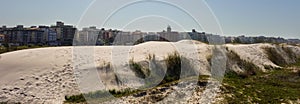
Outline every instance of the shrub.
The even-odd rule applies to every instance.
[[[120,97],[128,95],[133,93],[137,91],[133,90],[132,90],[128,88],[120,90],[114,90],[116,89],[109,90],[110,94],[111,94],[116,97]]]
[[[164,81],[169,82],[173,81],[178,80],[180,79],[181,69],[181,58],[177,52],[172,53],[174,54],[169,54],[167,58],[165,59],[167,67],[166,76],[165,74]]]
[[[86,102],[85,98],[84,98],[83,94],[78,94],[80,95],[65,96],[65,102],[74,102],[75,103]]]
[[[131,59],[129,63],[130,67],[130,69],[134,72],[137,77],[145,79],[148,75],[149,76],[148,72],[145,72],[148,70],[144,69],[143,68],[140,64],[139,64],[133,61],[133,59]]]
[[[177,52],[175,52],[173,53],[168,55],[164,61],[165,61],[167,68],[166,73],[161,84],[167,83],[169,82],[176,81],[180,79],[180,77],[184,78],[189,77],[197,75],[196,74],[194,70],[193,65],[191,65],[188,59],[179,55]]]

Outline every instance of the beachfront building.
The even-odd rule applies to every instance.
[[[167,31],[158,32],[157,35],[158,33],[159,37],[161,37],[163,40],[171,42],[176,42],[180,40],[180,37],[178,32],[172,31],[172,29],[169,25],[167,28]]]
[[[66,25],[62,22],[58,21],[55,26],[51,26],[52,29],[57,33],[56,36],[57,40],[59,45],[64,45],[68,46],[73,44],[73,40],[76,32],[77,30],[74,26],[70,25]]]
[[[194,29],[193,31],[188,33],[190,39],[191,38],[193,40],[202,41],[200,42],[208,43],[208,41],[207,36],[205,32],[196,32]]]
[[[102,28],[98,37],[97,46],[98,44],[101,45],[115,45],[115,42],[116,38],[120,39],[122,38],[118,37],[119,35],[124,33],[125,34],[127,33],[125,32],[122,33],[121,31],[117,30],[111,30],[113,29],[106,30],[103,28]],[[118,43],[117,41],[116,43]]]
[[[1,33],[5,35],[5,42],[6,42],[10,45],[15,45],[17,46],[22,45],[39,44],[43,44],[43,40],[42,39],[43,35],[43,31],[39,30],[39,29],[34,27],[28,28],[24,28],[23,25],[18,25],[17,27],[11,28],[7,28],[1,31]]]
[[[131,37],[132,37],[132,36],[130,32],[126,32],[122,31],[123,32],[119,32],[115,38],[113,44],[114,45],[124,45],[132,43],[133,44]]]
[[[88,28],[84,28],[80,31],[78,33],[76,36],[77,40],[76,38],[78,44],[76,45],[96,45],[98,38],[99,34],[101,30],[96,28],[95,26],[92,26]]]
[[[148,34],[139,30],[137,30],[133,32],[118,32],[117,36],[115,37],[114,42],[113,44],[116,45],[133,45],[135,44],[144,42],[145,38],[147,38]]]
[[[57,38],[57,34],[55,30],[54,29],[49,27],[50,26],[39,26],[39,29],[43,31],[43,39],[42,39],[44,44],[46,45],[53,46],[57,46],[58,44]]]
[[[2,46],[5,41],[5,35],[4,34],[0,34],[0,46]]]
[[[151,41],[160,41],[161,40],[159,34],[158,34],[155,32],[149,32],[143,36],[143,40],[144,42]]]

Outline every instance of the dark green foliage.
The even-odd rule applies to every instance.
[[[195,76],[196,74],[193,67],[190,63],[188,59],[179,55],[177,52],[172,53],[174,54],[169,54],[165,60],[165,61],[167,68],[166,73],[161,83],[162,84],[170,82],[179,80],[181,77],[184,78]]]
[[[75,103],[86,102],[85,98],[84,98],[83,94],[78,94],[80,95],[66,96],[65,97],[65,102],[71,102]]]
[[[180,79],[181,69],[181,58],[179,54],[175,52],[175,53],[168,55],[168,56],[165,60],[167,67],[167,69],[166,74],[164,78],[163,83],[168,82],[169,82],[173,81],[178,80]]]
[[[129,95],[138,91],[139,90],[132,90],[128,88],[122,90],[118,90],[112,89],[114,90],[109,90],[110,94],[111,94],[116,97],[120,97],[124,96]]]
[[[149,77],[149,74],[148,69],[143,69],[143,67],[139,64],[133,61],[133,60],[133,59],[129,61],[131,62],[129,62],[131,70],[134,72],[137,77],[145,79],[148,75]]]

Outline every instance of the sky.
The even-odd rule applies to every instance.
[[[164,0],[164,2],[138,2],[130,4],[128,2],[134,2],[134,0],[56,0],[2,0],[0,8],[0,25],[14,26],[19,24],[27,26],[38,25],[54,25],[56,21],[63,21],[67,24],[72,24],[79,28],[93,26],[125,30],[132,31],[136,30],[149,31],[161,31],[166,29],[167,25],[170,25],[174,31],[190,31],[194,29],[201,31],[228,36],[236,36],[240,35],[253,36],[257,36],[261,35],[268,36],[290,38],[300,38],[300,0],[204,0]],[[172,5],[166,4],[171,3]]]

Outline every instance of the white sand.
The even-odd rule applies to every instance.
[[[98,68],[108,63],[112,63],[117,70],[116,73],[121,76],[122,81],[127,81],[126,86],[131,87],[137,86],[143,84],[141,80],[134,76],[133,72],[124,66],[128,61],[128,60],[133,58],[135,62],[146,60],[149,54],[155,54],[157,60],[163,60],[168,54],[172,53],[177,49],[184,53],[185,56],[191,59],[196,60],[194,64],[202,74],[209,74],[209,64],[207,59],[211,54],[212,46],[202,43],[193,41],[181,41],[176,43],[160,42],[149,42],[135,46],[108,46],[86,47],[58,47],[34,49],[24,50],[2,54],[0,60],[0,102],[5,101],[29,103],[63,103],[65,95],[71,95],[80,93],[79,88],[83,88],[83,86],[78,87],[77,83],[74,77],[74,68],[76,73],[75,75],[80,77],[80,76],[92,74],[101,76],[102,82],[99,81],[99,79],[92,75],[84,80],[80,80],[80,84],[88,84],[83,90],[84,92],[118,87],[118,85],[115,81],[114,74],[103,69],[96,72],[98,70],[91,70],[94,68]],[[271,62],[260,47],[271,46],[267,44],[255,44],[253,45],[225,45],[230,50],[234,51],[244,59],[253,63],[261,67],[265,65],[277,66]],[[88,86],[96,86],[103,83],[106,86],[90,87]],[[300,51],[299,47],[294,50]],[[196,45],[191,44],[194,42]]]

